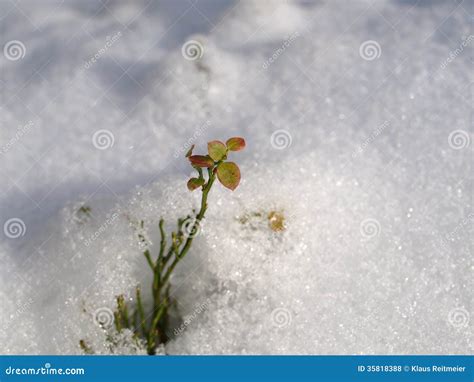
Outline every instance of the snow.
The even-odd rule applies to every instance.
[[[107,327],[115,297],[123,292],[131,299],[138,283],[145,290],[151,278],[137,238],[141,219],[155,254],[160,216],[165,218],[168,231],[200,201],[198,192],[190,193],[184,185],[191,171],[183,156],[193,142],[203,152],[206,140],[245,136],[248,147],[232,157],[242,167],[242,183],[234,193],[218,185],[211,191],[208,215],[185,261],[175,269],[172,294],[178,302],[173,339],[158,354],[472,354],[472,103],[473,79],[472,2],[359,1],[177,2],[50,2],[14,1],[1,3],[2,43],[20,41],[18,57],[13,50],[0,56],[1,110],[0,151],[0,222],[4,229],[0,239],[0,344],[3,352],[13,354],[81,354],[78,341],[85,340],[98,354],[143,354],[145,349],[126,332],[112,340],[117,345],[111,350]],[[182,45],[191,40],[202,52],[200,60],[186,55]],[[285,230],[271,230],[270,213],[284,218]]]

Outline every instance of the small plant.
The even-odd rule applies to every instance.
[[[158,345],[168,342],[169,310],[173,304],[170,294],[170,278],[175,268],[190,250],[194,238],[199,231],[201,222],[204,218],[208,205],[208,199],[209,193],[216,179],[225,187],[234,191],[239,185],[241,176],[239,167],[233,162],[226,161],[229,152],[242,150],[245,146],[245,139],[238,137],[227,139],[225,144],[217,140],[208,142],[208,155],[193,155],[194,144],[186,154],[191,166],[197,171],[197,176],[188,180],[187,185],[189,191],[202,190],[201,203],[199,211],[178,220],[176,230],[167,238],[164,227],[164,221],[161,217],[159,222],[160,242],[159,253],[154,259],[148,248],[143,252],[149,266],[153,273],[153,280],[151,288],[153,302],[150,311],[146,312],[142,299],[141,290],[138,285],[135,292],[135,307],[133,311],[128,306],[123,295],[116,297],[117,307],[114,313],[114,321],[115,329],[119,332],[126,328],[133,331],[137,337],[145,341],[148,354],[153,355]],[[93,352],[82,339],[80,346],[86,354]],[[145,235],[139,234],[139,240],[147,246]],[[140,222],[143,229],[144,222]]]
[[[75,213],[74,220],[79,224],[83,224],[87,222],[92,216],[91,207],[90,207],[86,205],[83,205],[75,211]]]
[[[91,208],[85,205],[81,206],[78,210],[78,213],[83,214],[89,216],[91,215]]]
[[[287,227],[285,214],[279,210],[272,210],[268,212],[262,210],[258,211],[245,214],[237,219],[241,224],[246,225],[252,230],[256,230],[260,228],[262,223],[266,224],[271,231],[275,232],[281,232],[285,231]]]

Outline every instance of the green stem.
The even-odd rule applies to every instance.
[[[154,266],[155,267],[150,255],[150,253],[148,249],[147,248],[144,252],[144,256],[145,256],[148,263],[151,269],[154,270]]]
[[[164,224],[164,220],[160,218],[159,227],[161,237],[160,246],[159,260],[163,258],[165,250],[166,244],[166,238],[163,226]]]
[[[142,332],[145,337],[147,336],[147,332],[145,324],[146,321],[145,316],[144,310],[141,297],[141,290],[139,286],[136,288],[137,308],[140,323],[137,329],[141,329]]]
[[[178,219],[178,232],[171,235],[173,239],[167,252],[163,218],[160,221],[159,226],[161,238],[159,255],[155,263],[152,259],[148,248],[145,252],[145,256],[154,274],[152,287],[153,303],[153,315],[148,329],[146,329],[144,313],[141,298],[140,290],[137,288],[137,300],[139,320],[141,321],[141,327],[135,329],[141,329],[147,341],[148,354],[154,354],[156,345],[166,341],[167,337],[165,332],[167,319],[168,309],[170,304],[169,291],[170,287],[169,282],[170,277],[176,266],[187,254],[192,244],[194,238],[193,234],[188,235],[183,245],[184,234],[182,228],[183,224],[190,217],[189,215],[186,219]],[[208,168],[208,181],[203,185],[200,210],[195,217],[191,231],[193,233],[197,232],[207,210],[209,193],[216,178],[214,170],[220,162],[217,162],[212,168]],[[169,260],[175,255],[171,264],[167,267]],[[202,169],[198,169],[200,177],[202,177]]]
[[[212,169],[208,169],[209,180],[203,189],[200,210],[197,215],[192,228],[191,232],[196,232],[199,227],[200,223],[204,217],[208,206],[207,201],[209,193],[215,180],[215,175]],[[168,268],[163,279],[163,285],[166,284],[174,269],[181,259],[183,259],[189,250],[194,239],[194,235],[189,235],[183,247],[172,263]]]

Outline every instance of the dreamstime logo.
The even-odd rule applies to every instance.
[[[470,317],[469,312],[465,309],[461,307],[459,308],[455,308],[450,311],[448,315],[448,320],[451,325],[456,328],[458,328],[467,327],[469,323]]]
[[[449,135],[448,140],[449,146],[453,149],[458,150],[463,149],[469,146],[470,144],[470,137],[468,132],[460,129],[452,131]]]
[[[53,368],[51,364],[48,362],[42,367],[22,367],[24,368],[8,366],[5,370],[5,375],[19,375],[23,376],[28,375],[51,375],[55,376],[60,375],[84,375],[85,373],[84,368]]]
[[[359,54],[361,58],[368,61],[372,61],[379,58],[381,55],[381,47],[379,43],[377,41],[373,40],[367,40],[360,45],[359,50]]]
[[[200,223],[195,218],[189,217],[183,223],[182,228],[186,237],[190,237],[193,238],[199,235],[201,230]]]
[[[177,158],[184,155],[191,147],[202,134],[211,126],[211,122],[208,120],[202,124],[194,133],[192,137],[187,140],[184,144],[174,151],[174,158],[178,159]]]
[[[34,125],[34,123],[30,120],[27,124],[18,128],[15,134],[6,144],[1,147],[0,148],[0,154],[5,154],[13,147],[15,143],[19,141],[23,136],[27,134]]]
[[[92,56],[84,63],[84,69],[88,69],[94,64],[106,53],[108,49],[112,47],[115,43],[117,41],[121,38],[122,34],[120,31],[111,36],[106,36],[106,41],[103,47],[102,47]]]
[[[204,53],[204,48],[202,44],[198,41],[196,40],[190,40],[183,44],[181,51],[183,57],[187,60],[191,61],[195,61],[201,59]]]
[[[271,137],[270,138],[270,142],[273,148],[280,150],[286,149],[287,148],[291,145],[292,141],[292,137],[290,133],[286,130],[280,129],[272,133]]]
[[[474,213],[471,212],[471,213],[458,224],[455,227],[452,231],[444,235],[442,242],[445,245],[454,240],[455,236],[458,235],[460,231],[466,227],[474,221]]]
[[[291,44],[299,35],[299,32],[296,32],[286,38],[280,47],[273,52],[272,56],[271,56],[263,63],[262,68],[266,70],[272,64],[278,59]]]
[[[454,50],[449,52],[449,56],[444,60],[440,66],[438,71],[443,70],[461,54],[464,50],[474,39],[474,35],[470,35],[465,39],[464,39],[458,47]]]
[[[385,122],[372,132],[370,136],[352,153],[352,158],[355,158],[358,154],[362,154],[371,142],[372,142],[382,133],[384,129],[390,125],[390,121],[385,121]]]
[[[175,328],[173,332],[175,336],[177,336],[181,334],[195,319],[207,309],[210,303],[211,302],[209,298],[205,301],[205,302],[196,307],[192,313],[192,314],[185,317],[182,323],[179,327]]]
[[[371,218],[367,218],[369,219],[364,219],[360,224],[360,232],[363,237],[368,240],[369,240],[378,236],[381,230],[381,226],[379,222],[375,219]]]
[[[272,311],[271,316],[272,325],[278,328],[282,328],[290,325],[292,321],[292,316],[291,312],[287,309],[283,308],[276,308],[276,309]]]
[[[15,239],[24,236],[26,232],[26,226],[23,220],[22,220],[18,218],[11,218],[4,223],[4,233],[8,238]]]
[[[32,298],[30,297],[27,301],[20,306],[18,308],[14,313],[15,314],[11,314],[7,324],[7,327],[4,329],[8,329],[9,325],[12,324],[12,325],[32,306],[34,302]]]
[[[91,235],[84,241],[84,245],[87,247],[98,238],[107,230],[109,226],[111,226],[114,222],[119,216],[120,209],[118,211],[113,213],[111,216],[106,219],[104,223],[100,225],[99,229],[96,231]]]
[[[17,40],[11,40],[4,45],[3,51],[4,55],[8,60],[12,61],[16,61],[21,59],[25,57],[26,52],[26,48],[25,46],[21,41]]]
[[[114,136],[112,132],[108,130],[104,129],[102,129],[95,132],[92,137],[92,142],[95,148],[99,149],[100,150],[105,150],[112,147],[114,144]]]
[[[111,309],[104,307],[95,310],[93,316],[94,323],[98,326],[104,329],[107,329],[111,327],[114,321],[114,315]]]

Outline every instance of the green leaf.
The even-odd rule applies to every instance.
[[[240,182],[241,176],[239,167],[235,163],[231,162],[226,162],[220,164],[217,168],[217,176],[222,185],[228,188],[232,191],[236,189]]]
[[[192,178],[187,182],[187,186],[190,191],[194,191],[196,189],[200,187],[204,184],[204,179],[202,178]]]
[[[244,139],[240,137],[235,137],[228,139],[226,142],[227,149],[231,151],[239,151],[245,148],[246,144]]]
[[[227,153],[227,149],[224,143],[220,141],[216,140],[209,142],[208,143],[208,152],[210,157],[216,162],[221,160],[225,157]]]
[[[194,148],[196,146],[193,144],[188,151],[185,156],[186,158],[187,156],[187,158],[191,156]]]
[[[193,155],[188,158],[193,166],[200,167],[212,167],[214,166],[214,162],[209,156],[197,155]]]

